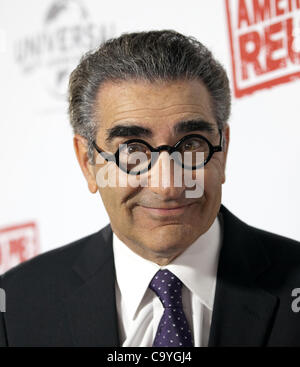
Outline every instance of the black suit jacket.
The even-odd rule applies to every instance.
[[[112,233],[110,224],[98,232],[68,245],[43,254],[12,269],[1,277],[1,287],[5,289],[7,301],[6,312],[0,314],[0,346],[119,346],[118,328],[115,298],[115,273],[112,246]],[[220,210],[223,215],[224,233],[218,268],[216,291],[209,342],[209,346],[300,346],[300,313],[293,312],[291,306],[293,299],[291,295],[292,289],[300,287],[300,247],[298,242],[248,226],[228,211],[225,207],[221,206]]]

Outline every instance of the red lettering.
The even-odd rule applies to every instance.
[[[275,10],[276,16],[279,16],[285,14],[285,8],[284,10],[281,6],[282,4],[282,0],[275,0]]]
[[[249,65],[253,65],[254,70],[257,75],[261,75],[264,71],[262,67],[258,58],[260,52],[261,46],[261,40],[260,36],[258,32],[253,31],[240,36],[239,38],[240,54],[242,66],[242,80],[248,79],[248,69]],[[250,48],[252,44],[252,49]]]
[[[293,18],[288,18],[286,21],[287,42],[288,51],[288,55],[291,61],[295,64],[300,64],[300,52],[296,52],[294,48],[294,44],[295,40],[293,33],[294,26],[293,23]]]
[[[254,22],[256,23],[261,22],[267,19],[270,19],[271,17],[271,9],[270,0],[261,0],[263,1],[257,0],[253,0],[253,4]]]
[[[246,22],[247,26],[250,26],[251,24],[249,17],[247,6],[245,0],[239,0],[238,11],[238,28],[240,29],[242,25],[243,22]]]
[[[19,238],[12,239],[9,241],[10,249],[10,254],[18,254],[20,259],[20,261],[22,261],[26,260],[25,255],[24,257],[24,252],[26,240],[25,237],[21,237]]]
[[[288,6],[289,12],[291,12],[295,10],[300,9],[300,0],[288,0]]]
[[[273,56],[274,52],[283,48],[283,40],[282,38],[274,40],[272,36],[279,32],[281,32],[283,28],[283,23],[281,22],[277,22],[265,28],[265,36],[266,58],[266,66],[267,72],[279,69],[280,68],[286,67],[286,59],[284,58],[278,58],[274,59]]]

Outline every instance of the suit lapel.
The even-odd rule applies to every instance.
[[[217,277],[217,283],[209,341],[209,346],[262,346],[266,344],[271,328],[273,319],[275,315],[278,301],[276,297],[264,291],[259,285],[259,276],[263,274],[268,269],[270,265],[262,244],[258,242],[251,232],[250,227],[231,214],[227,209],[221,206],[221,216],[223,219],[223,243],[220,255]]]
[[[209,341],[209,346],[261,346],[266,345],[277,309],[278,301],[276,297],[266,292],[259,285],[259,276],[265,272],[270,265],[262,244],[257,242],[249,226],[242,222],[234,216],[222,205],[220,212],[223,219],[224,234],[218,269],[215,299]],[[74,265],[73,270],[77,275],[73,291],[64,301],[74,346],[120,346],[115,298],[115,272],[112,245],[112,231],[109,225],[88,240],[81,255]]]
[[[115,274],[112,245],[112,232],[109,225],[93,236],[85,246],[83,252],[73,267],[73,269],[82,280],[72,293],[68,297],[65,301],[65,305],[67,316],[69,320],[73,342],[77,346],[119,346],[119,342],[117,316],[115,298]]]

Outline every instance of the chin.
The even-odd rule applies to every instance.
[[[155,229],[151,234],[151,242],[145,243],[146,247],[157,253],[171,254],[177,252],[181,250],[185,250],[193,241],[194,237],[189,229],[184,226],[176,224],[169,224]]]

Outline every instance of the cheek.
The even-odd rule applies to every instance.
[[[99,187],[99,192],[102,200],[107,212],[108,212],[109,216],[114,213],[117,206],[118,200],[119,195],[118,194],[116,191],[109,187]]]
[[[222,170],[220,162],[210,162],[212,163],[206,170],[205,168],[204,181],[204,191],[207,197],[208,196],[212,196],[214,195],[221,190],[222,183],[223,179],[223,170]]]
[[[132,175],[128,174],[117,167],[116,163],[110,162],[107,164],[98,165],[96,176],[96,182],[99,189],[106,188],[106,187],[111,188],[119,188],[124,189],[124,196],[126,196],[126,191],[132,191],[140,187],[143,181],[147,181],[145,178],[141,180],[141,176]]]
[[[108,215],[113,228],[126,228],[130,226],[132,220],[131,215],[132,217],[131,211],[128,205],[127,206],[126,198],[131,196],[131,191],[127,188],[123,188],[117,187],[113,188],[109,187],[99,188],[99,192],[105,208]]]
[[[96,180],[101,197],[107,212],[112,221],[116,222],[122,221],[126,221],[126,216],[130,216],[130,198],[134,197],[138,189],[132,185],[128,185],[127,180],[127,174],[117,169],[112,165],[105,167],[107,168],[101,167],[103,168],[102,172],[98,171]]]

